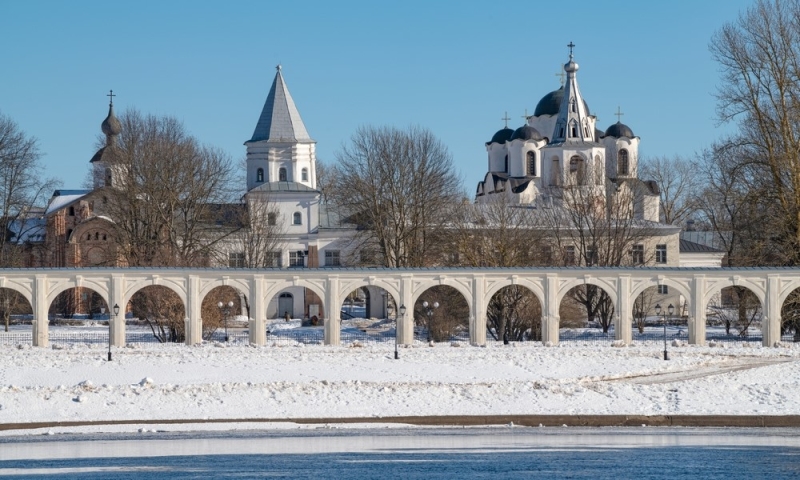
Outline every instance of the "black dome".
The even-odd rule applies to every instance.
[[[544,139],[538,130],[526,124],[514,131],[513,135],[510,137],[510,141],[520,139],[524,141],[530,140],[539,141]]]
[[[494,143],[498,143],[503,144],[510,140],[515,131],[507,127],[503,128],[495,133],[489,143],[489,144]]]
[[[617,123],[610,126],[606,131],[604,136],[609,137],[613,137],[618,138],[623,137],[634,138],[635,136],[631,129],[626,125],[618,121]]]
[[[605,132],[602,131],[602,130],[595,128],[595,134],[596,140],[599,140],[605,136]]]
[[[551,92],[546,95],[540,100],[535,109],[534,116],[549,115],[557,115],[564,95],[564,88],[563,86],[556,90]],[[586,108],[587,114],[590,114],[588,104],[584,101],[584,107]]]

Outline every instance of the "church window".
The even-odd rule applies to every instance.
[[[266,259],[266,263],[265,267],[278,268],[282,267],[282,253],[279,251],[271,251],[267,252]]]
[[[245,254],[242,252],[229,252],[229,268],[245,268]]]
[[[69,209],[68,214],[69,212],[69,216],[75,216],[75,211],[74,206],[70,206]]]
[[[640,265],[644,264],[644,246],[641,244],[637,244],[632,246],[632,252],[631,250],[632,258],[632,265]]]
[[[95,240],[99,240],[100,236],[99,238],[99,232],[95,232]]]
[[[279,171],[279,181],[287,181],[287,172],[286,168],[280,168]]]
[[[656,263],[663,264],[667,263],[667,247],[665,244],[656,245]]]
[[[533,176],[535,177],[537,175],[536,170],[536,160],[535,153],[531,151],[527,152],[528,175],[529,176]]]
[[[571,127],[571,137],[573,138],[577,137],[577,129],[574,125],[572,126]]]
[[[573,98],[570,103],[570,107],[572,112],[575,113],[577,113],[577,107],[576,100]]]
[[[559,136],[560,137],[564,137],[565,131],[564,127],[562,126],[559,131],[560,131]]]
[[[277,214],[275,213],[268,213],[268,225],[273,226],[277,224]]]
[[[558,158],[553,158],[551,165],[551,178],[550,185],[555,186],[559,185],[561,173],[560,172],[560,163]]]
[[[336,250],[326,250],[325,255],[325,266],[336,267],[341,266],[340,255],[340,251]]]
[[[87,240],[91,240],[91,233],[88,233],[87,236]]]
[[[629,166],[628,151],[624,149],[620,149],[618,156],[618,175],[625,176],[629,175]]]
[[[508,173],[509,169],[508,168],[508,155],[505,155],[504,162],[504,172]]]
[[[106,186],[111,186],[112,184],[112,172],[110,168],[106,168],[105,171],[105,182]]]
[[[303,168],[301,172],[301,177],[302,181],[308,181],[308,170],[307,168]]]
[[[576,262],[575,250],[575,246],[566,246],[564,252],[564,266],[574,266]]]
[[[105,234],[102,235],[102,240],[105,241],[107,240],[107,235]]]
[[[570,170],[570,174],[575,176],[577,181],[578,185],[586,185],[585,170],[585,163],[582,157],[576,155],[571,157],[569,166]]]
[[[304,267],[303,255],[303,251],[291,251],[289,254],[289,267]]]
[[[293,214],[293,225],[301,225],[302,223],[302,218],[301,213],[297,212]]]
[[[264,172],[263,168],[258,168],[256,174],[256,181],[259,182],[264,182]]]

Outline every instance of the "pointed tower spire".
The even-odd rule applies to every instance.
[[[568,46],[570,50],[570,59],[564,66],[567,77],[564,87],[564,93],[561,103],[553,135],[553,143],[573,143],[594,142],[594,136],[593,127],[589,119],[590,113],[583,99],[579,89],[576,74],[579,68],[578,64],[573,60],[573,50],[575,46],[571,41]]]
[[[260,141],[277,142],[313,142],[308,133],[283,78],[281,65],[277,65],[275,77],[252,137],[247,143]]]

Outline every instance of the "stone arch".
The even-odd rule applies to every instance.
[[[635,286],[631,291],[630,296],[631,300],[636,298],[649,287],[656,287],[659,285],[664,285],[677,290],[679,294],[683,295],[688,303],[691,298],[691,292],[686,285],[670,278],[665,278],[661,279],[648,279]]]
[[[171,290],[179,296],[185,308],[187,304],[187,294],[185,286],[177,281],[170,279],[165,279],[158,277],[160,278],[151,278],[141,279],[127,285],[124,291],[123,301],[123,305],[127,305],[131,298],[140,290],[149,286],[163,286]]]
[[[543,305],[545,296],[544,290],[541,284],[527,279],[520,278],[515,281],[510,278],[505,282],[498,282],[487,289],[483,299],[483,304],[486,305],[496,293],[507,286],[516,285],[524,287],[533,292],[539,302]]]
[[[422,290],[415,296],[411,313],[415,325],[419,326],[424,340],[437,342],[448,341],[458,338],[468,337],[472,302],[468,299],[472,296],[465,296],[463,291],[449,284],[442,282],[431,286]]]
[[[487,334],[497,341],[502,340],[505,344],[509,341],[542,340],[542,321],[544,309],[544,304],[541,296],[528,286],[515,283],[500,285],[499,288],[492,288],[485,303],[486,311]]]
[[[31,284],[27,283],[20,282],[14,279],[8,279],[0,276],[0,288],[6,288],[15,291],[23,296],[27,300],[30,305],[33,305],[33,293],[31,288]]]
[[[451,278],[448,278],[441,279],[433,279],[420,283],[413,289],[412,296],[412,304],[416,304],[417,301],[420,295],[432,287],[442,285],[451,287],[455,289],[465,298],[469,305],[472,305],[474,301],[472,293],[467,287]]]
[[[781,298],[778,304],[780,309],[780,328],[782,341],[800,342],[800,286],[795,282],[791,282],[796,286],[785,293],[781,291]]]
[[[14,315],[29,315],[33,318],[33,306],[29,298],[27,298],[24,292],[6,285],[0,288],[0,331],[4,331],[7,325],[11,325],[11,317]]]
[[[731,279],[723,279],[715,282],[706,290],[702,306],[706,313],[706,340],[726,341],[755,340],[763,340],[762,324],[765,305],[763,291],[759,291],[759,287],[751,282],[731,281]]]
[[[202,338],[207,340],[213,338],[221,340],[222,338],[215,335],[220,328],[224,329],[224,340],[229,341],[229,327],[241,326],[234,321],[245,312],[249,318],[247,298],[245,292],[225,281],[224,284],[218,285],[212,288],[206,288],[204,293],[201,293],[200,314]]]
[[[759,285],[748,279],[741,278],[735,281],[729,277],[725,279],[718,279],[707,284],[706,289],[703,295],[702,304],[707,305],[710,300],[724,289],[728,287],[732,287],[736,286],[740,287],[744,287],[753,292],[757,297],[762,306],[765,304],[766,293],[761,285]]]
[[[560,285],[556,300],[558,308],[558,328],[583,328],[593,326],[588,322],[596,322],[602,329],[602,334],[607,335],[614,324],[614,318],[619,312],[619,306],[617,302],[617,296],[616,285],[605,279],[587,278],[583,279],[577,278]],[[597,302],[602,302],[603,306],[592,307],[594,311],[591,315],[583,303],[576,298],[569,297],[570,292],[585,288],[587,292],[581,293],[576,291],[575,296],[579,297],[588,295],[595,296]]]
[[[778,299],[778,305],[783,305],[791,294],[796,290],[800,288],[800,278],[798,278],[793,280],[782,286]]]
[[[89,318],[94,318],[95,314],[101,315],[110,313],[107,296],[93,288],[89,285],[95,285],[91,282],[80,282],[80,285],[69,287],[62,284],[58,288],[51,291],[52,297],[48,296],[47,307],[48,315],[51,319],[61,313],[64,318],[70,318],[74,315],[85,315]]]
[[[140,320],[144,319],[159,341],[165,343],[178,343],[190,340],[193,335],[191,326],[187,325],[188,304],[176,289],[164,282],[137,282],[141,287],[132,290],[132,294],[126,296],[124,302],[120,307],[120,313],[123,317],[129,311]]]
[[[59,282],[49,288],[46,298],[48,308],[52,303],[61,293],[74,288],[86,288],[92,290],[102,297],[106,304],[108,304],[109,294],[108,287],[106,284],[88,279],[83,279],[79,281],[75,279],[67,279]]]
[[[331,314],[329,307],[325,302],[327,292],[325,288],[305,280],[298,279],[297,281],[282,281],[271,284],[267,289],[262,299],[267,307],[265,308],[267,318],[270,318],[269,306],[272,299],[277,297],[282,292],[293,287],[300,287],[305,289],[318,299],[322,311],[318,314],[323,318],[327,315]],[[311,304],[306,297],[303,314],[310,313],[305,311]]]
[[[365,303],[365,318],[388,318],[390,309],[394,312],[399,308],[399,294],[394,294],[382,285],[365,283],[358,283],[356,287],[352,288],[353,284],[342,289],[340,292],[340,296],[335,307],[341,311],[344,304],[353,292],[364,291],[367,299]],[[346,290],[348,293],[341,293]],[[375,297],[377,293],[379,297]]]

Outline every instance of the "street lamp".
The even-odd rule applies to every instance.
[[[671,317],[674,312],[674,306],[671,304],[667,307],[667,311],[664,312],[663,323],[664,333],[663,337],[664,341],[664,360],[668,360],[667,344],[666,325],[667,313]],[[662,307],[658,303],[654,308],[657,315],[661,315]]]
[[[395,345],[394,358],[399,359],[398,347],[399,337],[399,325],[397,321],[397,316],[395,321],[396,326]],[[399,307],[399,312],[400,318],[404,320],[404,316],[406,312],[406,308],[404,304]]]
[[[231,301],[224,303],[220,301],[217,305],[221,311],[223,315],[224,324],[225,332],[225,342],[229,341],[228,331],[227,324],[227,320],[231,310],[235,304]]]
[[[108,354],[108,361],[112,361],[111,345],[112,341],[112,331],[111,324],[109,324],[109,331]],[[113,308],[114,319],[114,323],[116,323],[120,308],[116,303]]]
[[[439,302],[434,302],[431,306],[427,301],[423,301],[422,305],[426,309],[426,313],[428,318],[427,327],[427,341],[431,343],[431,332],[430,334],[431,326],[431,322],[434,309],[439,308]]]

